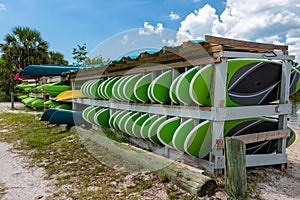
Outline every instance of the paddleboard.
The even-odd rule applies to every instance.
[[[104,108],[100,110],[95,114],[94,118],[94,122],[99,125],[103,127],[109,127],[109,122],[108,124],[110,116],[110,110],[108,108]]]
[[[121,101],[122,100],[120,96],[119,97],[118,88],[120,84],[125,78],[124,76],[122,77],[120,77],[120,79],[116,81],[112,88],[112,98],[115,100],[117,100]]]
[[[129,79],[135,75],[129,75],[127,76],[122,80],[118,86],[118,87],[117,91],[119,96],[121,99],[121,101],[127,101],[124,91],[125,89],[125,85],[127,82],[127,81],[131,80]]]
[[[92,124],[96,125],[98,124],[94,121],[94,117],[97,112],[102,108],[95,106],[90,110],[89,111],[87,114],[87,121]]]
[[[189,89],[191,81],[195,75],[199,70],[199,66],[196,66],[183,73],[179,79],[176,85],[175,93],[177,98],[179,102],[185,105],[189,105],[193,103],[189,93]]]
[[[184,143],[189,133],[191,132],[195,125],[195,120],[193,119],[189,119],[180,124],[174,133],[172,140],[172,146],[177,150],[181,152],[185,152],[184,147]]]
[[[92,82],[91,83],[88,88],[89,90],[89,97],[92,98],[100,98],[100,97],[97,92],[97,90],[99,86],[103,81],[103,79],[98,79],[100,80],[95,80]]]
[[[172,139],[174,134],[176,130],[179,126],[181,122],[181,119],[178,117],[173,117],[163,122],[158,128],[157,132],[157,136],[160,142],[164,145],[170,148],[174,148],[172,144]]]
[[[138,99],[135,97],[134,92],[134,87],[137,82],[143,75],[141,74],[137,74],[133,76],[128,79],[125,84],[123,88],[123,92],[125,97],[127,101],[136,102],[138,102]]]
[[[192,130],[188,135],[184,143],[184,148],[185,152],[195,157],[204,158],[208,155],[212,148],[211,146],[212,142],[212,134],[210,134],[210,121],[204,121],[192,129]],[[260,132],[278,130],[278,121],[264,118],[253,118],[251,119],[242,119],[238,120],[226,121],[224,125],[224,136],[234,136]],[[262,154],[273,153],[276,149],[277,144],[277,140],[270,140],[272,141],[260,142],[246,145],[246,154]],[[291,135],[288,140],[287,144],[289,145],[293,142],[295,137],[295,133],[291,130]]]
[[[134,114],[134,112],[127,112],[127,113],[123,115],[123,116],[119,121],[118,125],[120,130],[124,133],[126,133],[125,127],[125,123],[128,118]]]
[[[153,79],[153,73],[150,73],[145,75],[138,80],[134,86],[134,94],[136,98],[137,99],[142,102],[144,103],[148,103],[150,100],[148,96],[148,89]]]
[[[133,125],[136,120],[141,116],[141,114],[137,112],[137,113],[132,114],[125,122],[125,133],[130,134],[128,135],[134,136],[132,130]]]
[[[141,128],[144,122],[149,118],[149,114],[147,113],[142,115],[138,118],[137,118],[133,124],[132,128],[132,132],[135,137],[142,138],[141,133]]]
[[[88,97],[88,95],[86,91],[86,89],[87,85],[93,81],[94,80],[89,80],[85,82],[84,82],[81,86],[80,90],[83,95],[87,97]]]
[[[169,95],[169,91],[172,81],[172,70],[168,70],[157,77],[153,80],[150,88],[150,95],[152,96],[148,97],[151,99],[152,97],[154,101],[163,104],[168,104],[170,101]]]
[[[151,116],[145,121],[141,127],[140,133],[142,138],[149,140],[148,135],[150,126],[151,126],[154,121],[158,119],[158,116],[157,115],[153,115]]]
[[[121,131],[119,127],[119,122],[122,117],[128,112],[123,110],[121,112],[116,115],[115,115],[113,123],[113,128],[116,130]]]
[[[167,116],[162,116],[158,118],[150,125],[148,135],[149,140],[154,143],[161,145],[162,144],[158,138],[158,136],[157,135],[159,126],[165,121],[167,120]]]
[[[153,85],[153,81],[152,81],[149,86],[147,92],[148,99],[153,103],[155,103],[156,102],[151,93],[151,89]]]
[[[176,94],[176,88],[178,81],[182,75],[181,73],[180,75],[175,78],[172,83],[170,87],[169,94],[169,96],[171,100],[174,104],[179,104],[179,101]]]
[[[121,78],[119,77],[113,77],[107,82],[108,83],[103,86],[104,88],[103,94],[109,99],[113,98],[112,97],[112,91],[113,85]]]
[[[114,128],[113,125],[114,120],[117,114],[118,115],[121,111],[122,113],[122,110],[118,110],[116,111],[110,116],[109,121],[109,126],[112,128]]]
[[[280,62],[258,59],[232,59],[228,61],[228,70],[226,86],[226,105],[229,106],[257,105],[262,104],[266,104],[278,100],[280,92],[280,84],[282,68]],[[203,68],[193,77],[189,90],[192,101],[199,105],[210,106],[212,105],[211,98],[211,86],[213,74],[213,65],[208,65]],[[293,71],[291,77],[290,94],[296,93],[300,88],[299,74]]]

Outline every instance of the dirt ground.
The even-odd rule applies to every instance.
[[[295,129],[296,135],[296,140],[286,151],[288,155],[288,161],[289,161],[287,169],[285,171],[281,171],[273,168],[269,168],[269,167],[265,169],[268,181],[262,183],[258,183],[257,188],[260,192],[261,199],[270,200],[299,200],[300,198],[300,153],[300,129]]]
[[[44,180],[45,173],[43,169],[35,168],[26,168],[25,166],[28,161],[28,158],[22,157],[16,152],[12,152],[10,149],[13,145],[5,143],[0,143],[0,199],[6,200],[43,199],[52,192],[54,183],[48,180]],[[281,171],[271,167],[255,170],[254,172],[261,176],[266,176],[257,180],[256,189],[258,194],[257,198],[253,197],[251,199],[280,200],[295,200],[300,199],[300,158],[299,154],[300,150],[300,128],[296,130],[297,138],[294,144],[287,149],[289,163],[286,171]],[[10,112],[17,113],[21,111],[12,111],[10,109],[10,103],[0,103],[0,112]],[[15,107],[21,108],[23,104],[15,104]],[[6,130],[0,130],[0,134]]]

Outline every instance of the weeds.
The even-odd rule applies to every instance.
[[[148,198],[158,199],[158,191],[162,191],[169,187],[170,192],[170,196],[174,194],[176,198],[181,196],[187,199],[192,199],[192,195],[185,193],[176,187],[176,188],[169,183],[161,183],[160,179],[152,174],[138,173],[129,180],[130,183],[126,183],[128,174],[122,171],[115,170],[100,163],[86,148],[81,138],[75,133],[71,131],[62,132],[60,127],[53,127],[45,130],[46,122],[39,121],[40,116],[24,114],[14,114],[6,113],[0,115],[0,130],[7,130],[0,133],[0,142],[4,142],[13,143],[16,150],[21,153],[31,158],[28,167],[34,166],[43,167],[47,174],[46,178],[54,180],[56,188],[48,199],[126,199],[141,199],[145,194]],[[128,140],[124,137],[114,136],[110,129],[104,129],[108,137],[123,142]],[[5,192],[5,187],[0,186],[0,195]]]

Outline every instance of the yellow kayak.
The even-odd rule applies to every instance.
[[[86,97],[79,91],[81,90],[68,90],[61,92],[59,95],[54,98],[55,101],[59,101],[70,100],[74,98],[82,98]]]

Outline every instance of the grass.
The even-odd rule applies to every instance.
[[[41,167],[45,169],[48,179],[54,180],[56,189],[48,199],[126,199],[143,199],[144,195],[151,199],[157,198],[158,191],[162,191],[166,193],[169,199],[198,199],[194,196],[181,190],[165,180],[163,174],[160,178],[150,173],[139,172],[134,174],[114,169],[102,164],[87,150],[81,139],[75,132],[69,131],[62,131],[62,127],[54,127],[46,129],[46,123],[39,121],[40,115],[19,114],[5,113],[0,115],[0,130],[10,130],[0,134],[0,142],[4,142],[13,143],[15,149],[22,154],[31,158],[28,167],[35,166]],[[117,137],[115,140],[126,141],[126,138]],[[5,190],[0,186],[0,197]],[[111,134],[109,137],[114,138]],[[110,132],[106,129],[105,132]]]
[[[6,188],[4,184],[0,182],[0,200],[6,193]]]

